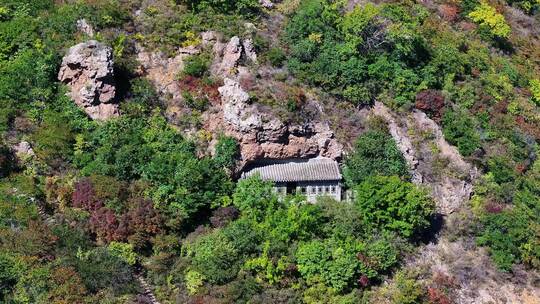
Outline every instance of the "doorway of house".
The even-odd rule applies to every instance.
[[[289,182],[286,184],[287,194],[295,194],[296,192],[297,187],[297,183],[295,182]]]

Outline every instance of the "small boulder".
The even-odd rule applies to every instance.
[[[251,38],[248,38],[243,40],[243,45],[245,54],[247,59],[252,62],[256,63],[257,61],[257,56],[253,42]]]
[[[30,157],[35,156],[35,153],[32,148],[30,143],[26,141],[21,141],[21,142],[17,144],[12,147],[14,151],[18,158]]]
[[[91,39],[90,41],[78,44],[70,48],[67,54],[63,59],[61,67],[58,75],[58,79],[70,87],[70,95],[74,102],[86,112],[92,119],[99,120],[105,120],[119,115],[118,106],[114,101],[116,90],[114,78],[112,49],[99,42]]]
[[[92,26],[88,23],[86,19],[79,19],[76,24],[77,28],[79,32],[83,33],[92,38],[94,37],[94,30]]]

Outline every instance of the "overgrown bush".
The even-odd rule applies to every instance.
[[[395,232],[404,237],[411,237],[429,227],[432,214],[434,210],[434,202],[425,192],[412,184],[401,180],[396,176],[384,177],[386,176],[375,176],[367,179],[354,188],[355,192],[355,204],[359,210],[364,224],[371,229],[378,229]]]
[[[346,158],[343,173],[346,182],[349,187],[353,187],[371,176],[382,175],[397,175],[403,178],[408,178],[408,168],[402,155],[398,149],[394,140],[385,130],[371,130],[362,135],[357,139],[354,152]]]
[[[184,65],[183,74],[190,76],[196,77],[200,77],[204,76],[208,69],[211,62],[209,57],[205,54],[198,55],[193,55],[189,57],[184,60]]]
[[[466,156],[470,155],[481,147],[480,135],[476,129],[475,121],[464,111],[446,111],[442,119],[443,132],[446,140],[457,147],[460,153]]]

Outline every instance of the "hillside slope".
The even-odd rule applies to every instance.
[[[270,303],[540,303],[540,164],[538,158],[540,134],[540,2],[536,0],[445,1],[247,0],[86,0],[82,1],[0,0],[0,303]],[[261,160],[321,157],[339,160],[350,201],[337,202],[327,196],[310,205],[301,195],[277,196],[270,183],[256,177],[238,181],[241,170]]]

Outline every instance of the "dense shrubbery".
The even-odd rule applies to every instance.
[[[142,179],[150,183],[150,195],[158,208],[167,214],[171,225],[177,225],[194,214],[208,207],[231,189],[231,184],[221,167],[223,163],[204,158],[198,159],[194,143],[187,141],[179,134],[168,126],[164,119],[157,112],[150,119],[134,118],[128,117],[109,122],[87,135],[84,141],[82,150],[75,159],[84,174],[92,173],[115,176],[119,179],[127,181],[138,179]]]
[[[310,0],[303,3],[298,11],[289,22],[286,29],[285,40],[290,46],[290,57],[288,64],[293,73],[315,85],[319,85],[356,104],[370,104],[380,93],[391,94],[398,106],[410,104],[416,94],[420,82],[418,70],[414,70],[410,66],[417,66],[425,60],[429,53],[424,39],[417,34],[405,39],[404,32],[396,29],[406,29],[411,34],[415,32],[427,14],[420,6],[405,7],[392,4],[380,6],[369,5],[357,8],[341,17],[339,7],[326,1]],[[393,22],[395,26],[385,29],[384,22]]]
[[[540,220],[540,169],[538,160],[524,177],[505,179],[505,182],[511,181],[516,184],[512,186],[513,206],[509,206],[502,203],[494,203],[493,200],[500,200],[502,195],[500,190],[504,185],[499,185],[502,181],[494,178],[494,174],[488,175],[484,180],[483,184],[477,187],[479,193],[476,198],[482,204],[477,207],[483,208],[477,211],[482,221],[482,225],[477,242],[481,245],[488,246],[494,261],[500,268],[506,271],[510,271],[515,263],[522,262],[536,268],[540,267],[540,257],[539,228],[538,224]]]
[[[202,77],[208,70],[210,63],[210,59],[208,55],[203,54],[201,55],[194,55],[189,57],[185,60],[184,65],[183,74],[190,76],[197,77]]]
[[[347,183],[351,187],[360,183],[372,175],[396,175],[405,178],[408,176],[408,169],[404,159],[401,153],[398,149],[392,137],[386,132],[382,130],[372,130],[360,136],[357,140],[354,152],[346,159],[343,173]]]
[[[386,177],[382,176],[375,176],[366,180],[358,185],[355,192],[355,201],[356,205],[360,210],[364,224],[372,229],[381,229],[395,232],[404,237],[411,237],[416,232],[420,232],[429,226],[429,221],[434,209],[434,203],[426,193],[416,188],[413,184],[401,181],[397,176]]]
[[[448,111],[443,115],[442,122],[444,137],[452,144],[456,146],[461,154],[465,156],[471,155],[474,151],[480,147],[480,136],[478,133],[474,124],[474,120],[470,118],[470,116],[463,112],[457,111]]]
[[[225,226],[213,229],[189,242],[183,251],[189,264],[184,272],[191,278],[192,293],[198,293],[204,285],[210,283],[223,283],[233,280],[244,271],[256,277],[260,284],[279,284],[290,289],[300,278],[304,279],[308,288],[319,288],[324,286],[333,292],[339,294],[370,285],[378,280],[398,263],[403,244],[396,240],[395,235],[383,227],[375,233],[355,225],[364,215],[362,208],[358,213],[353,206],[331,201],[322,201],[316,204],[304,204],[294,197],[279,201],[272,190],[272,185],[255,177],[240,181],[233,197],[233,203],[240,211],[240,217]],[[314,290],[310,290],[309,295],[319,297],[325,294],[313,294]]]

